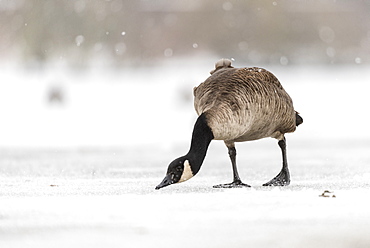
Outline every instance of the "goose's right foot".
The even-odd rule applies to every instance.
[[[251,187],[250,185],[242,183],[241,180],[236,180],[231,183],[225,184],[221,184],[213,186],[213,188],[238,188],[247,187]]]
[[[287,169],[283,169],[277,176],[268,182],[262,185],[265,186],[288,186],[290,183],[290,177],[289,170]]]

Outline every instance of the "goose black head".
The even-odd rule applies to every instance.
[[[173,184],[183,182],[193,177],[194,175],[189,160],[183,157],[180,157],[171,162],[169,166],[168,167],[167,173],[164,179],[163,180],[155,189],[159,189],[167,186]]]

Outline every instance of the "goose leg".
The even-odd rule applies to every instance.
[[[236,161],[236,152],[235,145],[233,144],[231,145],[227,145],[228,149],[229,156],[232,164],[233,174],[233,182],[231,183],[225,184],[221,184],[213,186],[215,188],[233,188],[238,187],[236,188],[245,187],[250,187],[250,185],[242,183],[237,170]]]
[[[286,143],[285,136],[283,139],[278,142],[279,147],[280,147],[282,152],[283,166],[279,174],[274,178],[268,182],[262,185],[265,186],[286,186],[290,184],[290,175],[287,162],[286,147]]]

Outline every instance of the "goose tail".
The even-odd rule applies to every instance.
[[[303,119],[296,110],[295,114],[296,112],[296,126],[298,126],[303,123]]]

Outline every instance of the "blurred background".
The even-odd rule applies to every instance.
[[[241,63],[252,64],[297,64],[316,63],[329,64],[352,63],[368,63],[370,55],[370,1],[347,1],[343,0],[309,1],[228,1],[212,0],[198,1],[192,0],[180,1],[158,0],[154,1],[146,0],[133,1],[125,0],[88,0],[64,1],[20,0],[16,1],[0,0],[1,37],[0,44],[2,61],[15,61],[23,66],[39,67],[51,63],[64,63],[72,67],[86,67],[103,60],[110,66],[115,65],[121,70],[128,66],[149,65],[169,57],[185,57],[211,54],[217,57],[232,57]]]
[[[85,146],[154,143],[188,140],[196,117],[192,107],[192,88],[207,78],[216,60],[223,57],[232,59],[235,66],[262,66],[275,73],[294,100],[298,111],[305,117],[312,117],[318,122],[307,121],[306,137],[318,137],[330,130],[323,129],[322,120],[332,120],[327,114],[336,114],[334,122],[343,123],[340,129],[349,128],[362,112],[361,106],[366,106],[366,82],[370,79],[367,67],[370,61],[370,1],[347,1],[343,0],[303,1],[298,0],[264,1],[251,0],[247,1],[195,0],[176,1],[164,0],[61,0],[57,1],[29,0],[0,0],[0,76],[1,146]],[[330,136],[336,136],[339,130],[335,129]],[[356,123],[356,131],[364,124]],[[347,88],[357,81],[356,87]]]

